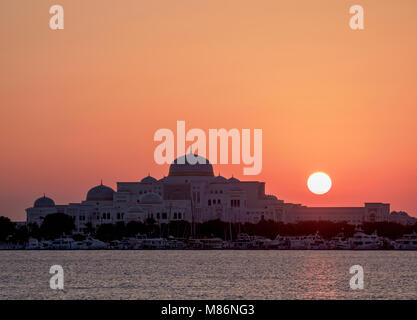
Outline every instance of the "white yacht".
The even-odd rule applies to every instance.
[[[373,250],[378,249],[382,247],[383,243],[382,239],[377,235],[376,230],[373,234],[369,235],[364,233],[360,230],[358,230],[358,231],[354,233],[353,237],[349,238],[349,243],[351,247],[351,249],[360,250]]]
[[[40,249],[43,250],[47,250],[52,249],[52,243],[54,242],[47,240],[43,240],[39,242],[40,246]]]
[[[285,237],[278,235],[277,235],[274,240],[273,240],[268,244],[268,248],[271,249],[287,249],[289,248],[289,244],[286,238],[287,237]]]
[[[161,238],[151,238],[147,239],[143,239],[142,241],[144,250],[145,249],[165,249],[167,246],[167,242],[165,239]]]
[[[350,245],[349,241],[344,238],[343,234],[338,234],[338,235],[334,237],[330,240],[329,247],[330,249],[339,250],[347,250],[351,249],[351,245]]]
[[[309,249],[316,250],[325,250],[329,248],[327,241],[322,238],[319,234],[318,231],[316,234],[307,238],[308,246]]]
[[[53,241],[52,240],[51,248],[54,249],[63,250],[74,249],[78,249],[77,243],[71,238],[58,238]]]
[[[251,248],[258,249],[267,249],[269,248],[272,241],[272,240],[267,238],[261,237],[255,237],[251,242]]]
[[[199,240],[201,239],[189,239],[188,242],[188,248],[193,249],[202,249],[203,247],[203,245],[201,241]]]
[[[289,242],[289,249],[298,250],[302,250],[309,249],[309,242],[306,236],[291,236],[287,237],[287,239]]]
[[[395,241],[396,245],[396,249],[405,250],[417,250],[417,234],[414,230],[413,233],[409,234],[405,234],[399,239],[398,239]]]
[[[173,238],[174,237],[169,237],[167,244],[167,248],[171,249],[175,249],[179,250],[181,249],[185,249],[187,246],[185,242],[185,241]]]
[[[188,244],[189,248],[194,249],[221,249],[225,248],[225,244],[221,238],[203,238],[199,239],[190,239],[188,240]]]
[[[29,238],[27,244],[25,245],[25,249],[28,250],[33,250],[40,249],[41,247],[41,245],[39,241],[35,238]]]
[[[245,233],[240,233],[237,235],[237,239],[232,242],[231,247],[231,248],[236,249],[248,249],[251,247],[251,243],[253,239],[247,234]]]
[[[91,250],[95,250],[106,249],[108,248],[108,244],[99,240],[95,239],[91,237],[87,237],[86,239],[82,241],[82,244],[78,246],[78,249]]]
[[[202,242],[204,250],[205,249],[222,249],[223,247],[223,240],[220,238],[211,238],[207,239],[201,239],[200,241]]]

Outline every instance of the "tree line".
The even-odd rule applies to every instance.
[[[328,221],[306,221],[288,224],[266,220],[262,220],[256,224],[248,223],[230,223],[219,220],[213,220],[201,223],[192,224],[186,221],[172,221],[166,224],[159,224],[151,218],[143,222],[119,222],[115,224],[102,224],[96,230],[91,223],[87,223],[86,234],[107,242],[128,237],[133,237],[139,234],[149,237],[160,237],[167,238],[171,236],[177,238],[190,238],[191,236],[203,238],[209,238],[216,237],[225,240],[236,239],[239,233],[246,233],[251,236],[255,235],[273,239],[278,235],[285,236],[299,236],[313,234],[317,232],[326,240],[341,234],[345,237],[351,237],[355,231],[355,226],[342,222],[337,223]],[[74,233],[75,229],[74,219],[70,216],[63,213],[48,214],[40,226],[35,223],[19,226],[8,218],[0,216],[0,242],[25,243],[31,237],[41,240],[52,240],[65,235],[71,235],[76,240],[84,239],[85,235]],[[360,227],[367,234],[377,231],[378,235],[393,239],[397,239],[406,233],[410,233],[417,230],[417,225],[407,226],[395,223],[382,222],[364,223]]]

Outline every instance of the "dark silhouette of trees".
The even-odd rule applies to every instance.
[[[252,236],[256,235],[274,239],[278,234],[282,236],[300,236],[314,234],[317,232],[325,239],[330,239],[342,233],[347,238],[353,236],[356,227],[346,222],[314,221],[304,221],[296,223],[285,224],[281,222],[268,221],[263,219],[256,224],[249,223],[239,224],[240,223],[231,224],[218,220],[214,220],[196,225],[197,233],[197,237],[218,237],[229,240],[231,232],[233,239],[236,239],[238,233],[246,233]],[[410,233],[417,230],[417,224],[410,226],[406,226],[394,223],[382,222],[377,223],[365,223],[361,225],[362,230],[368,234],[377,231],[378,235],[392,239],[397,239],[406,233]]]
[[[120,240],[124,237],[133,237],[139,234],[145,235],[148,237],[160,237],[160,228],[154,219],[150,218],[145,221],[145,223],[137,222],[129,222],[126,226],[123,222],[119,222],[115,224],[103,224],[98,227],[96,234],[96,236],[99,240],[106,241]]]
[[[225,239],[229,238],[230,231],[230,227],[229,223],[217,219],[215,220],[211,220],[197,225],[196,229],[198,237],[206,237],[204,238],[212,237],[216,237]],[[235,229],[233,226],[232,231]]]
[[[10,241],[14,243],[21,244],[23,244],[27,242],[29,238],[29,231],[27,226],[19,226],[21,227],[16,227],[12,237],[11,237]]]
[[[86,228],[85,233],[89,234],[93,234],[95,233],[95,229],[92,224],[91,222],[88,222],[85,224]]]
[[[395,223],[381,222],[377,222],[373,223],[364,223],[362,226],[363,231],[366,233],[371,233],[377,231],[378,235],[381,236],[387,237],[391,239],[395,239],[399,238],[404,234],[408,233],[412,233],[413,231],[417,231],[417,224],[410,226],[406,226],[399,224]]]
[[[96,234],[96,236],[99,240],[107,242],[120,239],[122,238],[118,238],[116,234],[116,226],[113,224],[109,223],[107,224],[101,224],[98,228]]]
[[[14,223],[12,223],[10,219],[6,217],[2,216],[0,216],[0,241],[6,241],[10,235],[11,237],[15,231],[15,227]]]
[[[74,234],[72,237],[74,241],[82,241],[86,239],[86,236],[82,234]]]
[[[146,230],[146,234],[150,237],[160,237],[160,228],[155,219],[151,217],[152,218],[147,218],[145,221]]]
[[[286,224],[262,219],[257,224],[245,223],[231,223],[215,220],[195,224],[196,237],[205,238],[218,237],[226,240],[235,239],[239,233],[246,233],[252,236],[256,235],[274,239],[278,234],[282,236],[297,236],[313,234],[317,232],[325,239],[329,239],[341,233],[346,237],[351,237],[355,231],[355,226],[345,223],[336,223],[328,221],[306,221],[290,224]],[[149,237],[160,237],[191,238],[191,223],[184,221],[172,221],[167,224],[158,224],[152,217],[143,222],[130,222],[126,225],[122,222],[114,224],[103,224],[99,226],[95,234],[91,223],[87,223],[86,233],[91,234],[103,241],[119,240],[125,237],[133,237],[139,234]],[[0,241],[7,241],[24,244],[31,237],[38,239],[54,239],[60,237],[64,234],[70,235],[75,228],[73,218],[63,213],[47,214],[40,228],[36,223],[18,227],[6,217],[0,217]],[[407,233],[417,232],[417,224],[409,226],[394,223],[382,222],[365,223],[360,226],[367,235],[377,230],[378,235],[392,239],[396,239]],[[74,238],[81,240],[86,237],[82,235]]]
[[[26,225],[28,232],[29,236],[35,238],[39,240],[41,240],[42,236],[40,228],[38,224],[36,223],[30,223]]]
[[[144,223],[132,221],[126,224],[125,234],[127,237],[131,237],[135,236],[139,234],[146,234],[147,230],[147,226]]]
[[[59,237],[65,234],[70,235],[75,228],[74,219],[70,216],[63,213],[53,213],[55,214],[50,214],[45,217],[42,224],[40,229],[42,237],[45,239],[54,239]]]
[[[166,238],[170,236],[172,236],[176,238],[187,238],[190,236],[191,232],[191,224],[186,221],[182,220],[178,221],[172,221],[167,224],[162,224],[161,227],[161,236]]]

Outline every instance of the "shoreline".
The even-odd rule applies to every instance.
[[[215,248],[200,249],[192,248],[181,249],[175,248],[170,249],[170,248],[135,249],[120,249],[114,248],[92,249],[35,249],[30,249],[4,248],[0,248],[0,251],[327,251],[377,251],[403,251],[407,252],[412,251],[417,251],[417,249],[278,249],[256,248],[234,249],[227,248],[223,249]]]

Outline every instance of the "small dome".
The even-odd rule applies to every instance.
[[[39,208],[54,207],[55,205],[54,201],[50,198],[49,198],[44,195],[43,197],[39,198],[34,202],[34,206],[35,208]]]
[[[220,175],[219,175],[215,177],[214,180],[216,182],[227,182],[228,180],[224,177]]]
[[[278,198],[276,196],[272,195],[266,195],[266,198],[269,200],[278,200]]]
[[[113,198],[114,190],[111,188],[102,184],[97,186],[90,189],[87,194],[86,200],[89,201],[109,201],[113,200]]]
[[[213,177],[214,175],[213,171],[213,167],[207,159],[196,154],[192,155],[193,154],[189,154],[178,158],[174,160],[169,169],[169,176],[208,176]],[[190,163],[188,158],[194,156],[196,163]]]
[[[232,177],[228,179],[228,182],[233,183],[235,183],[240,182],[240,181],[232,176]]]
[[[144,183],[154,183],[158,181],[158,180],[153,177],[149,175],[148,176],[144,178],[139,182]]]
[[[143,204],[158,204],[162,203],[162,199],[160,195],[150,192],[152,193],[147,193],[143,195],[142,196],[140,199],[140,203]]]
[[[406,217],[410,216],[405,212],[403,211],[396,212],[398,211],[394,211],[390,213],[392,214],[390,215],[397,216],[408,216]]]

